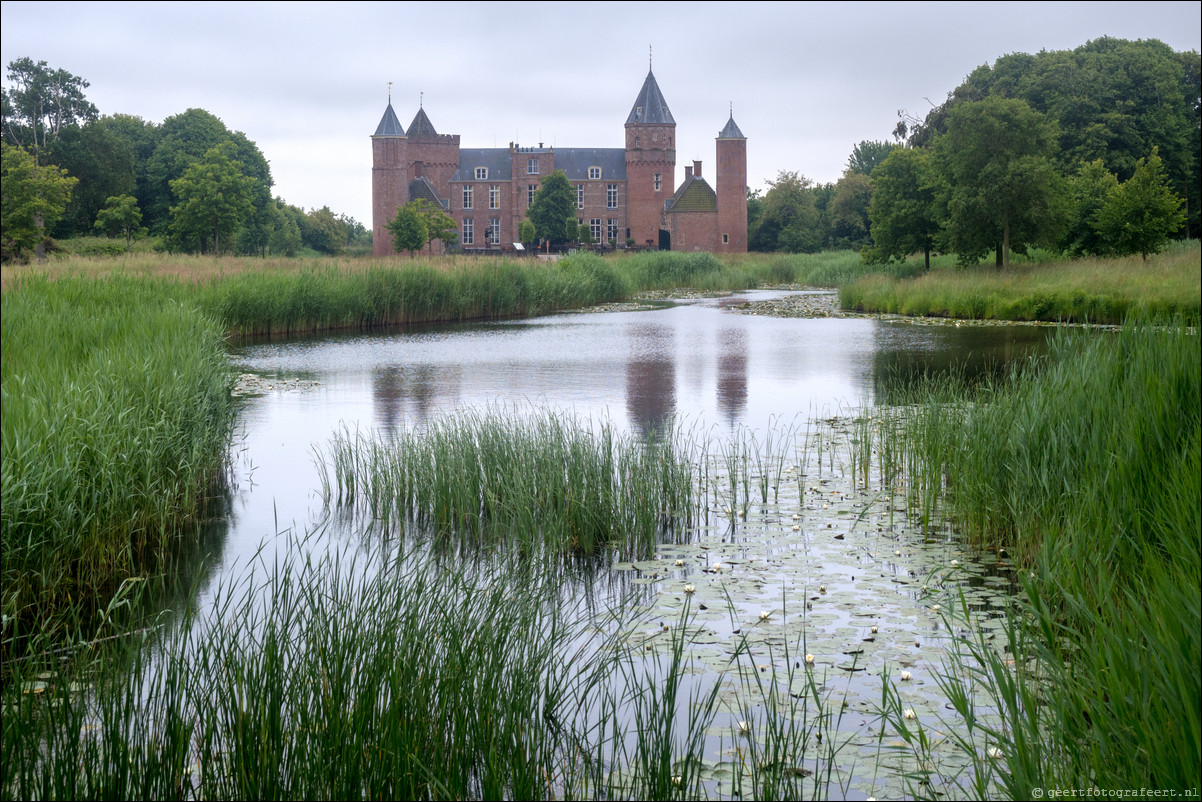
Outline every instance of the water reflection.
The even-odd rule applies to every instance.
[[[718,408],[726,422],[732,428],[743,419],[746,410],[748,394],[748,368],[747,335],[745,330],[738,328],[724,328],[719,333],[718,373],[717,386],[717,402]]]
[[[676,376],[674,331],[666,326],[653,323],[633,323],[627,327],[628,353],[625,394],[627,411],[636,429],[644,436],[669,429],[676,412]]]

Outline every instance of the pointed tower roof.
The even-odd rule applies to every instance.
[[[718,139],[744,139],[746,138],[733,119],[733,111],[725,126],[718,135]]]
[[[423,108],[419,107],[419,110],[411,123],[409,129],[409,136],[438,136],[437,132],[426,114]]]
[[[382,118],[373,136],[404,136],[405,133],[398,119],[390,102],[389,103]]]
[[[629,115],[626,124],[650,123],[655,124],[676,124],[659,88],[653,73],[649,70],[648,74]]]

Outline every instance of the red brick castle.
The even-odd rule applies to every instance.
[[[625,148],[568,148],[522,147],[513,142],[506,148],[461,148],[459,135],[438,134],[422,107],[405,131],[389,103],[372,138],[373,160],[372,184],[374,253],[381,256],[393,253],[388,225],[401,205],[421,197],[445,209],[457,222],[464,251],[497,249],[518,241],[518,229],[544,177],[561,169],[575,188],[578,223],[588,226],[593,240],[677,250],[727,253],[747,251],[747,180],[746,139],[731,116],[717,137],[715,188],[703,178],[700,160],[685,168],[685,180],[674,190],[676,123],[650,70],[625,123]]]

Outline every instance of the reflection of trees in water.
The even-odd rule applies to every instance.
[[[676,403],[676,384],[674,354],[674,330],[666,326],[655,324],[631,325],[627,331],[630,352],[626,372],[626,400],[628,413],[640,432],[645,436],[672,426]]]
[[[381,430],[394,430],[405,425],[409,416],[415,424],[425,423],[438,394],[434,368],[424,365],[408,368],[393,365],[375,371],[372,380],[372,391],[375,421]]]
[[[742,420],[746,409],[748,394],[747,384],[748,370],[747,335],[744,329],[729,328],[720,331],[718,337],[719,344],[718,363],[717,402],[720,410],[732,427],[737,422]]]
[[[901,324],[877,327],[873,361],[873,385],[876,402],[885,405],[909,403],[928,381],[953,381],[971,385],[1004,376],[1011,367],[1031,356],[1044,353],[1053,327],[1017,326],[919,326]]]

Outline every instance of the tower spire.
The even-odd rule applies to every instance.
[[[388,81],[388,100],[389,106],[391,103],[391,93],[392,81]]]
[[[653,48],[652,44],[649,44],[649,71],[653,65]]]

